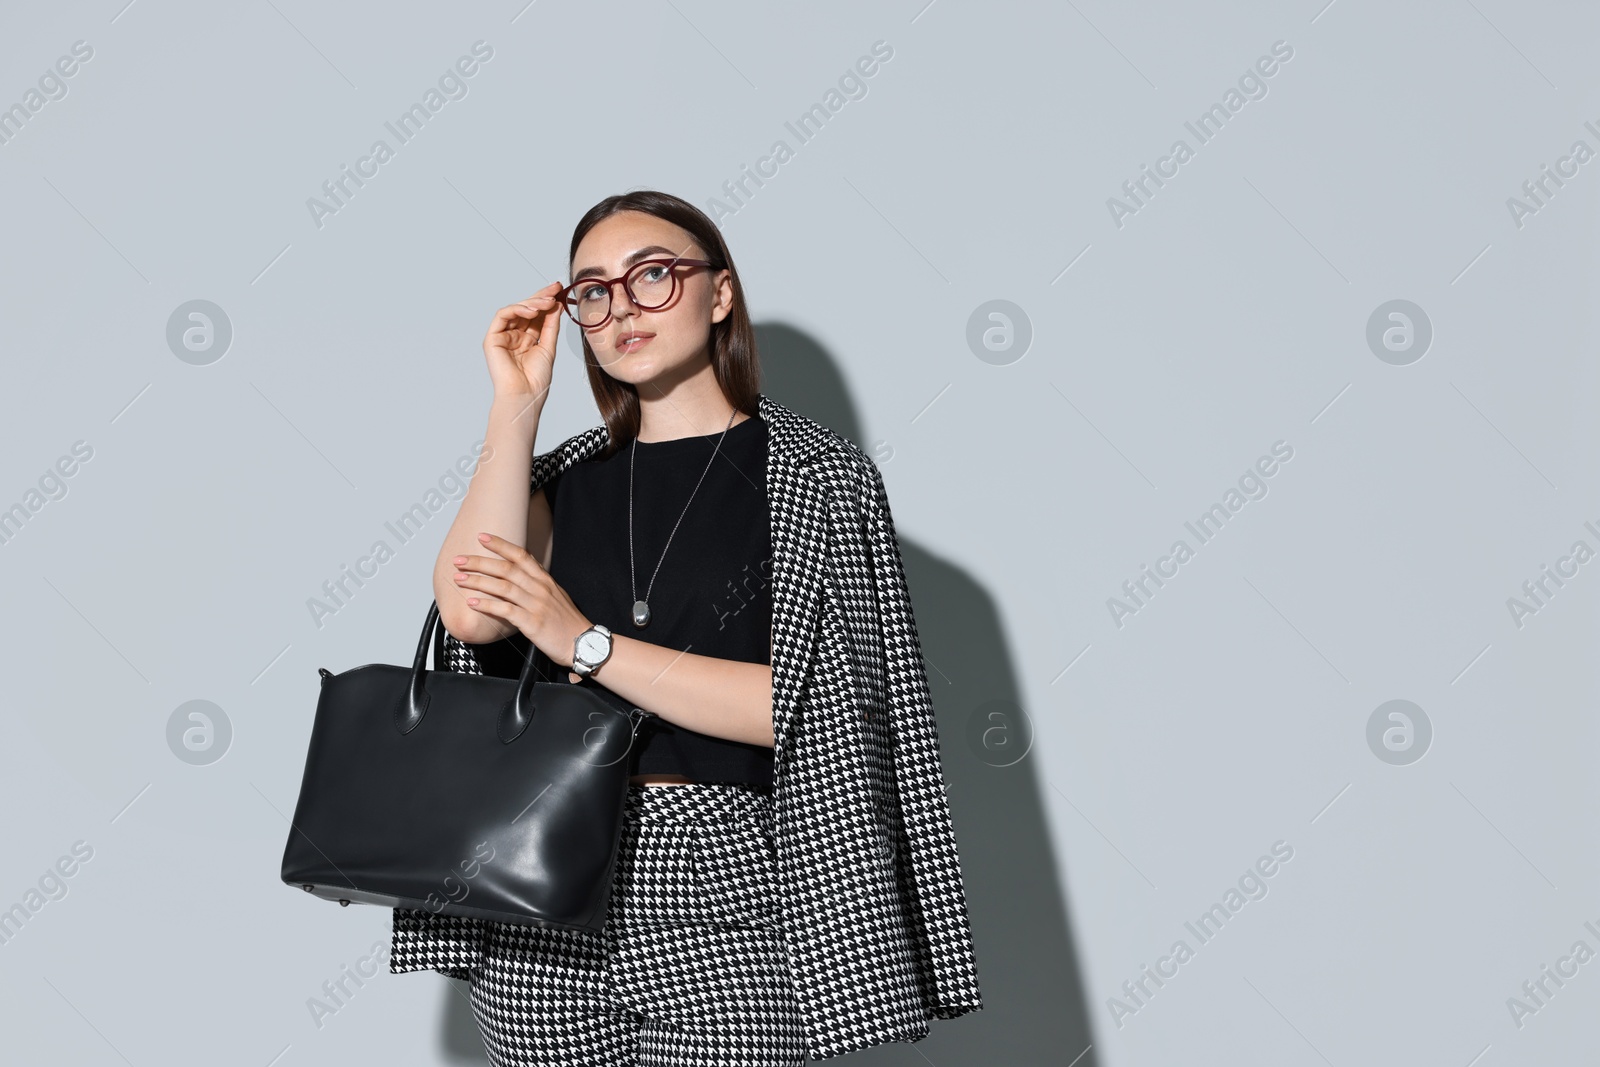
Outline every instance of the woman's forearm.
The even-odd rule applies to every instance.
[[[459,641],[471,644],[486,644],[508,635],[514,629],[502,621],[470,609],[454,578],[458,570],[451,562],[455,557],[483,551],[476,535],[481,531],[491,532],[524,547],[529,534],[529,489],[532,453],[543,403],[498,397],[492,402],[480,461],[438,555],[433,574],[433,589],[446,630]]]
[[[772,705],[772,671],[768,665],[700,656],[613,633],[612,653],[595,673],[595,680],[635,706],[654,713],[674,725],[721,738],[770,747],[774,745]]]

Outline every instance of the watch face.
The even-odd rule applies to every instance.
[[[606,654],[609,642],[602,636],[596,633],[585,633],[579,643],[579,653],[585,661],[591,663],[599,662]]]

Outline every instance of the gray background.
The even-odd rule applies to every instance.
[[[768,393],[872,449],[889,485],[933,681],[987,1007],[857,1061],[888,1064],[1551,1064],[1592,1045],[1600,962],[1590,961],[1519,1027],[1506,1002],[1581,940],[1600,951],[1594,710],[1599,562],[1589,562],[1519,627],[1506,602],[1581,539],[1600,549],[1594,421],[1597,160],[1518,225],[1506,202],[1581,139],[1600,150],[1593,8],[1503,1],[1303,4],[720,4],[215,5],[150,1],[33,7],[0,31],[0,105],[17,103],[79,39],[94,53],[0,152],[6,223],[0,309],[6,358],[0,506],[20,505],[78,440],[94,452],[0,549],[8,675],[0,909],[24,902],[79,840],[94,851],[0,950],[6,1061],[99,1064],[484,1063],[462,985],[432,973],[377,976],[317,1026],[307,1001],[389,935],[389,911],[314,901],[277,880],[317,691],[316,670],[407,659],[430,599],[429,574],[453,501],[320,628],[306,605],[445,476],[482,436],[490,393],[479,342],[494,310],[562,276],[572,226],[603,195],[646,186],[733,208],[722,220],[759,324]],[[1373,311],[1398,298],[1422,308],[1434,338],[1404,366],[1381,360],[1366,340]],[[480,39],[495,52],[409,144],[385,130]],[[599,421],[567,336],[540,447]],[[1294,453],[1203,547],[1185,529],[1280,440]],[[1294,53],[1205,145],[1186,129],[1279,41]],[[894,52],[806,144],[787,129],[881,40]],[[381,137],[396,153],[338,213],[314,223],[306,202]],[[1294,851],[1208,943],[1187,929],[1278,843]],[[213,301],[232,331],[193,365],[168,342],[171,320],[191,300]],[[1120,227],[1106,203],[1182,137],[1195,156]],[[1197,552],[1121,627],[1106,603],[1182,537]],[[1431,727],[1392,763],[1367,738],[1376,708],[1411,700]],[[1136,1012],[1117,1018],[1110,1000],[1181,938],[1195,952]],[[210,701],[216,730],[196,766],[170,738],[189,701]],[[721,191],[781,139],[794,155],[738,205]],[[1001,353],[968,345],[973,319],[1014,328]]]

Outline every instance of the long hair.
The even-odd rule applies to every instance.
[[[653,190],[638,190],[605,198],[590,209],[576,225],[569,251],[569,273],[578,247],[588,232],[601,221],[623,211],[635,211],[658,217],[686,230],[705,252],[713,270],[728,269],[732,289],[731,313],[710,326],[710,362],[719,386],[732,406],[750,416],[758,415],[760,372],[756,343],[739,275],[720,230],[704,212],[677,196]],[[605,373],[598,361],[583,330],[579,332],[591,391],[610,435],[610,445],[597,456],[609,456],[636,437],[640,426],[640,407],[636,388]]]

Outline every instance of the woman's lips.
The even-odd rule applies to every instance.
[[[646,335],[632,338],[625,343],[618,345],[617,351],[625,353],[630,353],[636,351],[653,340],[653,335]]]

